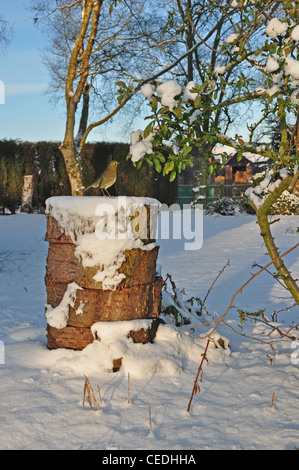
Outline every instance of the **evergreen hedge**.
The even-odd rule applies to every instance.
[[[13,214],[20,205],[21,201],[24,175],[34,175],[33,209],[40,209],[44,207],[46,199],[52,196],[71,195],[69,182],[63,158],[59,148],[60,143],[43,141],[34,143],[11,140],[2,140],[0,144],[0,209],[4,213],[7,207]],[[170,205],[177,201],[178,187],[177,179],[170,184],[168,177],[164,177],[145,165],[138,171],[127,158],[130,145],[122,143],[96,142],[98,143],[86,143],[82,157],[83,169],[86,187],[98,178],[110,159],[119,161],[117,183],[108,191],[113,195],[131,195],[153,197],[164,203]]]
[[[14,214],[16,207],[21,203],[21,193],[23,184],[24,164],[22,157],[20,153],[18,144],[14,141],[0,141],[0,206],[4,214],[6,207]]]

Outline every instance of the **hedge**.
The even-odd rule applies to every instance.
[[[60,143],[43,141],[34,143],[11,140],[2,140],[0,144],[0,208],[4,214],[6,208],[13,212],[20,206],[24,175],[33,175],[34,179],[33,209],[44,209],[46,199],[52,196],[67,195],[71,194],[68,178],[63,158],[59,148]],[[178,187],[177,179],[171,184],[168,178],[160,175],[146,165],[138,171],[127,158],[130,145],[122,143],[97,142],[85,144],[82,159],[83,171],[86,186],[96,180],[107,164],[110,159],[119,161],[117,183],[108,191],[113,195],[129,195],[152,197],[156,198],[161,202],[170,205],[177,201]]]

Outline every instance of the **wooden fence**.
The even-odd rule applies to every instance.
[[[203,207],[206,207],[207,203],[214,200],[217,200],[224,197],[229,197],[233,199],[242,199],[243,195],[247,188],[252,185],[243,183],[241,184],[218,184],[206,185],[204,196],[205,196],[202,200]],[[194,199],[193,185],[179,185],[178,190],[178,196],[177,203],[182,207],[183,204],[190,204]]]

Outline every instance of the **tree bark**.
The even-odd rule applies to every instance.
[[[198,200],[196,202],[202,204],[204,209],[206,209],[207,203],[207,188],[209,173],[208,169],[209,165],[209,159],[212,155],[212,151],[213,145],[206,145],[198,150],[197,165],[196,169],[194,185],[197,190],[194,193],[194,200]]]
[[[33,175],[25,175],[24,178],[24,182],[22,192],[21,212],[31,212],[32,210],[32,201],[34,189],[33,179]]]
[[[65,163],[70,183],[72,196],[83,195],[83,179],[81,161],[80,156],[77,152],[74,136],[75,116],[75,110],[76,106],[70,101],[67,108],[67,119],[65,135],[64,140],[60,147]]]
[[[266,200],[260,208],[256,209],[253,204],[251,204],[256,210],[257,222],[261,231],[261,236],[263,237],[269,256],[273,260],[280,256],[272,235],[268,218],[268,214],[270,209],[273,204],[288,187],[292,179],[291,175],[280,182],[279,187],[274,190],[272,194],[268,196]],[[283,259],[280,258],[273,263],[281,279],[299,306],[299,287],[292,275],[285,265]]]
[[[75,116],[78,104],[82,96],[86,90],[89,71],[89,63],[93,48],[98,26],[100,11],[103,0],[99,0],[95,2],[91,0],[85,0],[82,12],[82,22],[80,32],[79,32],[71,55],[65,89],[65,96],[67,111],[67,116],[64,140],[60,147],[66,166],[70,182],[72,195],[83,195],[84,186],[83,181],[83,175],[81,161],[81,157],[76,145],[75,136]],[[89,26],[91,30],[88,32]],[[77,82],[77,74],[79,76]]]
[[[80,154],[80,146],[81,140],[83,136],[86,131],[88,123],[90,98],[89,93],[91,88],[91,84],[90,83],[86,83],[83,93],[83,99],[82,108],[79,126],[77,134],[75,140],[75,145],[78,153]]]

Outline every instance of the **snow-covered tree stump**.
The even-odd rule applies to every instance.
[[[159,323],[161,304],[161,293],[163,281],[157,274],[157,260],[159,247],[155,243],[156,222],[159,202],[153,199],[145,198],[121,197],[117,198],[95,197],[71,197],[52,197],[46,201],[47,226],[46,239],[49,243],[45,281],[47,294],[46,316],[47,320],[47,344],[49,349],[66,348],[80,350],[98,338],[94,325],[100,322],[126,322],[128,329],[127,335],[135,342],[148,342],[154,339]]]

